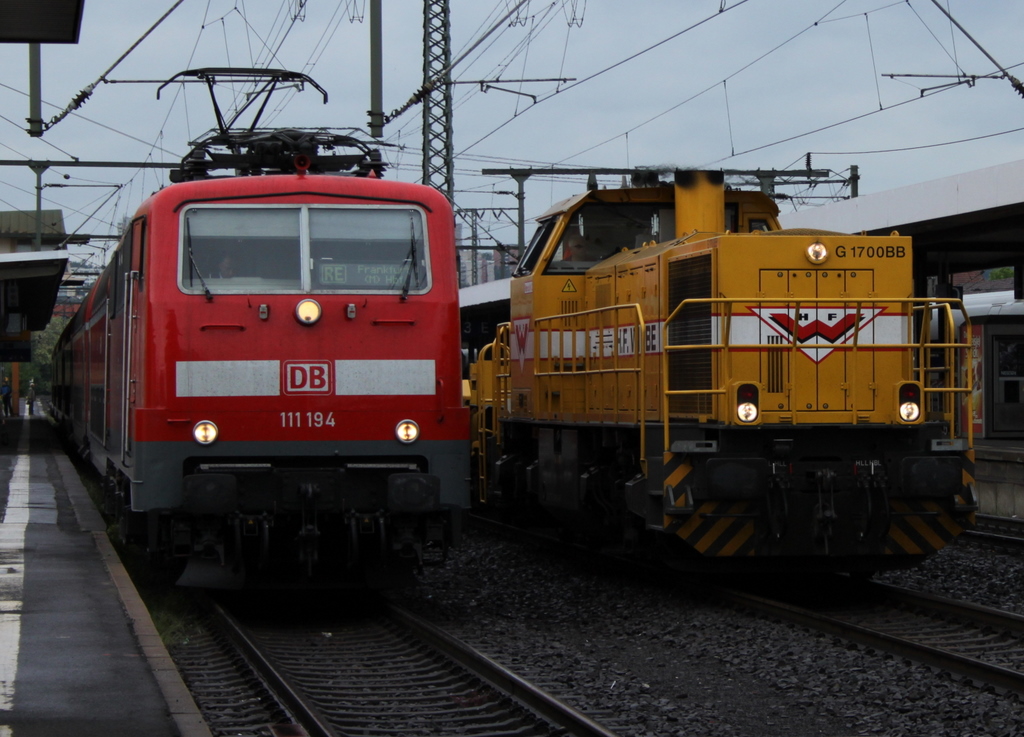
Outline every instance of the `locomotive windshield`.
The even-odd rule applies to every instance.
[[[674,224],[672,213],[663,203],[623,204],[602,202],[585,204],[574,214],[564,230],[559,245],[545,273],[569,273],[585,271],[595,264],[624,249],[633,249],[651,241],[658,242],[672,238],[671,229]]]
[[[264,207],[218,206],[192,206],[183,213],[180,263],[181,289],[194,293],[352,292],[376,292],[423,293],[430,285],[422,211],[404,207],[350,207],[344,206]]]

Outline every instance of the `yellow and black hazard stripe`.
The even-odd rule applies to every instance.
[[[975,451],[971,449],[962,454],[963,478],[964,492],[956,496],[954,511],[961,514],[966,514],[968,522],[972,527],[975,523],[975,516],[978,506],[978,500],[975,492],[976,486],[975,475],[976,471],[975,464]]]
[[[964,485],[971,485],[975,483],[975,451],[971,449],[961,454],[963,473],[963,481]]]
[[[885,553],[895,555],[913,555],[930,554],[944,547],[963,531],[963,527],[937,502],[928,500],[890,500],[890,506],[893,513]]]
[[[686,454],[666,452],[663,457],[664,479],[664,490],[668,505],[679,511],[672,515],[671,508],[664,517],[663,525],[666,532],[679,536],[692,548],[704,555],[729,557],[738,556],[749,556],[754,554],[756,537],[755,520],[750,516],[756,505],[748,501],[704,502],[690,514],[683,511],[691,501],[685,493],[680,493],[679,489],[687,477],[695,469]]]
[[[756,511],[755,505],[748,501],[727,501],[723,502],[706,502],[701,504],[692,515],[683,520],[673,520],[673,532],[681,538],[696,551],[706,556],[723,557],[753,556],[755,552],[756,534],[756,520],[751,515],[751,510]]]
[[[675,491],[685,479],[693,470],[693,466],[685,454],[680,453],[664,452],[663,457],[663,488],[666,496],[671,497],[673,506],[682,506],[686,504],[686,496]]]

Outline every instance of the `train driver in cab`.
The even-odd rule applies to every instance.
[[[582,236],[577,233],[572,233],[567,235],[563,240],[562,260],[569,261],[581,261],[585,260],[585,242]]]
[[[209,276],[213,278],[231,278],[235,276],[235,268],[234,261],[231,255],[226,252],[222,257],[213,273]]]
[[[600,241],[592,242],[574,230],[567,232],[562,241],[562,260],[566,261],[594,263],[602,258],[599,252],[600,248]]]

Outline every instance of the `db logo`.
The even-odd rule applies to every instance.
[[[284,361],[284,394],[331,394],[332,388],[331,363],[326,361]]]

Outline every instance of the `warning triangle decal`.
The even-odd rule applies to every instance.
[[[564,293],[568,292],[573,293],[578,292],[570,278],[568,279],[561,291]]]

